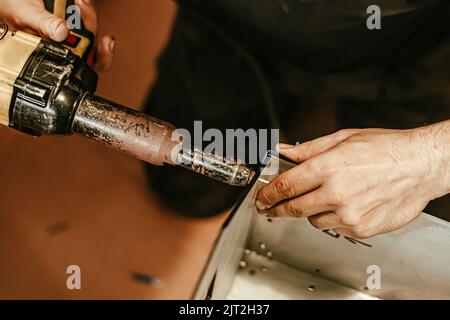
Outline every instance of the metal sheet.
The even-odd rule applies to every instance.
[[[231,214],[230,219],[226,222],[218,239],[203,274],[193,298],[196,299],[224,299],[230,290],[245,248],[248,242],[248,237],[252,228],[253,222],[256,217],[254,214],[247,213],[253,211],[254,204],[248,199],[254,199],[256,190],[252,188],[247,196],[242,197],[243,201],[238,204],[237,209]]]
[[[450,227],[449,223],[423,213],[409,225],[395,232],[375,237],[361,242],[352,242],[342,237],[334,238],[328,234],[315,229],[304,219],[289,218],[285,219],[274,219],[272,223],[263,218],[258,216],[253,227],[249,248],[256,250],[259,242],[264,241],[273,252],[274,258],[292,266],[311,273],[316,269],[320,268],[322,276],[347,286],[360,290],[365,290],[368,277],[367,268],[372,265],[379,266],[381,271],[381,289],[369,290],[370,294],[383,299],[450,299]],[[279,166],[281,172],[291,168],[293,164],[280,160]],[[263,182],[257,182],[253,188],[258,190],[263,186]],[[265,176],[263,171],[262,178],[269,181],[275,177]],[[271,160],[277,161],[276,157]]]
[[[245,255],[246,267],[240,269],[237,273],[226,299],[231,300],[246,300],[250,299],[263,300],[297,300],[320,299],[347,299],[370,300],[375,298],[363,292],[335,283],[320,276],[320,272],[312,273],[305,272],[295,268],[290,267],[276,260],[271,259],[252,251]]]

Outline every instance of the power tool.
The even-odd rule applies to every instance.
[[[0,29],[0,124],[10,127],[33,136],[50,135],[65,136],[75,134],[103,144],[155,165],[171,164],[184,167],[230,185],[245,186],[250,182],[254,174],[253,170],[247,166],[215,154],[205,154],[200,150],[183,147],[183,137],[178,135],[173,125],[149,116],[95,95],[99,76],[89,66],[85,60],[93,43],[93,35],[82,26],[82,30],[72,30],[67,40],[62,45],[30,34],[18,31],[10,32],[6,24],[1,24]],[[63,13],[68,6],[73,5],[73,1],[63,0],[45,0],[48,11]]]

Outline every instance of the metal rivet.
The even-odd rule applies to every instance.
[[[265,243],[261,242],[260,241],[259,248],[259,249],[264,251],[267,250],[267,245]]]
[[[246,261],[242,260],[239,262],[239,267],[242,268],[248,267],[246,266],[248,265]]]
[[[246,250],[244,251],[246,255],[248,255],[252,252],[248,249],[244,249]]]
[[[267,251],[266,255],[269,259],[273,257],[273,255],[271,251]]]
[[[265,267],[261,267],[260,270],[262,272],[267,272],[267,268]]]

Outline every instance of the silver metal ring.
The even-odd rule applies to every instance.
[[[0,40],[2,40],[6,35],[9,29],[8,25],[5,23],[0,23],[0,26],[3,30],[1,34],[0,35]]]

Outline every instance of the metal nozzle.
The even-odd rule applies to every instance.
[[[180,148],[180,141],[172,141],[172,134],[175,129],[172,125],[136,111],[96,96],[87,95],[80,104],[75,114],[72,126],[72,132],[126,153],[146,162],[157,165],[162,165],[165,163],[173,164],[172,153]]]
[[[250,183],[254,175],[254,171],[246,165],[240,164],[233,160],[229,159],[213,154],[208,154],[196,149],[193,150],[189,149],[181,149],[177,159],[176,164],[193,171],[221,182],[229,185],[238,186],[245,186]]]
[[[90,139],[107,145],[113,148],[127,153],[141,160],[158,165],[169,164],[178,165],[226,184],[237,186],[245,186],[249,184],[254,174],[250,168],[233,160],[228,159],[212,154],[206,154],[198,150],[183,149],[181,140],[176,139],[174,133],[175,128],[169,124],[141,113],[96,96],[87,95],[80,104],[75,114],[72,125],[72,132]]]

